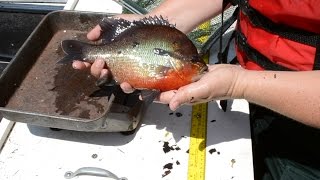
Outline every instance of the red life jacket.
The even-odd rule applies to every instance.
[[[237,48],[237,57],[240,64],[247,69],[256,70],[261,70],[265,69],[272,70],[313,70],[320,69],[320,4],[318,0],[238,0],[240,10],[238,20],[236,38]]]

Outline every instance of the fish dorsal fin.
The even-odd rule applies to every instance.
[[[117,18],[106,17],[108,18],[103,18],[99,24],[101,28],[101,38],[103,43],[108,43],[112,41],[124,31],[132,27],[132,22],[128,21],[124,19],[119,18],[115,19]]]
[[[176,26],[174,25],[169,23],[169,21],[165,19],[161,16],[156,16],[152,17],[150,16],[141,19],[130,22],[130,21],[120,18],[107,17],[102,19],[102,20],[99,24],[101,28],[101,38],[103,42],[104,43],[108,43],[112,41],[122,33],[131,28],[134,27],[152,25],[168,26],[173,28]]]
[[[160,14],[159,18],[158,16],[151,17],[153,16],[146,17],[137,21],[133,21],[134,25],[136,26],[153,25],[167,26],[172,27],[173,27],[174,29],[175,25],[171,24],[170,23],[167,19],[164,19]]]

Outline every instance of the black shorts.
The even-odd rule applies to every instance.
[[[252,138],[253,156],[255,175],[255,180],[261,180],[259,179],[267,180],[271,179],[278,180],[284,180],[295,179],[299,180],[320,179],[320,129],[313,128],[302,124],[283,116],[268,109],[252,104],[250,104],[250,119]]]

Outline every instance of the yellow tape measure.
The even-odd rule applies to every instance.
[[[207,123],[207,115],[208,103],[203,103],[192,106],[192,111],[191,125],[190,138],[189,158],[188,169],[188,180],[205,180],[206,147],[206,143]],[[210,21],[207,21],[199,26],[199,29],[208,30],[210,26]],[[208,35],[198,38],[199,41],[204,42],[208,39]],[[209,60],[208,54],[204,59],[207,64]]]
[[[189,155],[188,174],[188,180],[204,180],[205,178],[205,173],[206,151],[206,142],[207,120],[207,103],[203,103],[203,104],[194,105],[192,108],[192,120],[191,124],[190,143]]]

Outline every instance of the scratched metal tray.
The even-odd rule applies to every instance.
[[[74,70],[70,64],[63,65],[55,63],[64,56],[60,46],[60,42],[65,39],[75,39],[86,41],[86,33],[100,21],[104,17],[113,15],[112,14],[72,11],[55,11],[45,16],[36,28],[25,42],[0,76],[0,111],[5,118],[14,121],[27,123],[35,125],[56,128],[80,131],[109,132],[122,132],[133,131],[139,123],[144,111],[144,105],[139,99],[137,94],[126,95],[117,87],[97,87],[95,84],[96,79],[87,71]]]

